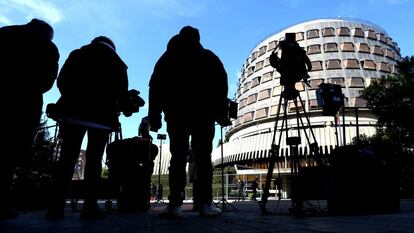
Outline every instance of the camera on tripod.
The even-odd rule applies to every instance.
[[[300,81],[303,79],[306,85],[310,86],[308,82],[309,74],[308,76],[308,71],[311,71],[312,65],[308,56],[307,55],[305,50],[300,47],[296,40],[296,33],[285,33],[285,40],[280,41],[279,43],[273,51],[269,58],[270,65],[274,68],[281,74],[280,83],[282,85],[289,91],[293,91],[295,88],[295,83]],[[278,57],[278,48],[281,52],[281,58]]]
[[[225,116],[221,118],[223,119],[218,119],[217,122],[220,126],[225,127],[225,126],[229,126],[233,123],[231,123],[231,119],[237,119],[238,107],[238,103],[232,100],[228,99],[227,100],[225,108]]]

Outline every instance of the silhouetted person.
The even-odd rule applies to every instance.
[[[152,141],[152,137],[149,132],[149,120],[148,116],[144,116],[146,117],[143,117],[139,126],[138,131],[138,136],[140,136],[151,141]]]
[[[257,195],[258,182],[258,178],[256,177],[251,186],[253,194],[252,192],[252,196],[251,199],[255,201],[256,201]]]
[[[164,113],[170,140],[170,151],[172,155],[169,168],[169,185],[170,189],[169,204],[165,212],[173,217],[182,217],[182,195],[186,182],[186,166],[190,135],[197,169],[197,179],[200,184],[200,194],[199,199],[202,204],[199,215],[216,215],[222,212],[212,204],[212,167],[211,163],[212,141],[214,137],[215,121],[220,121],[226,116],[227,96],[228,87],[227,82],[227,75],[222,63],[214,53],[202,47],[198,30],[189,25],[181,29],[180,33],[171,38],[167,46],[167,50],[156,63],[149,85],[149,109],[150,129],[156,132],[161,126],[161,112]]]
[[[79,155],[83,138],[87,132],[88,140],[86,152],[85,181],[86,196],[80,218],[89,219],[100,218],[104,216],[103,212],[97,207],[97,185],[101,176],[101,163],[103,154],[111,132],[119,128],[118,116],[124,97],[128,91],[128,85],[127,66],[117,54],[114,43],[108,37],[100,36],[93,39],[91,43],[71,52],[64,64],[58,76],[57,83],[61,96],[57,103],[57,107],[61,114],[60,131],[62,142],[59,161],[56,169],[55,182],[51,205],[47,214],[49,219],[59,219],[64,217],[65,200],[68,194],[72,178],[74,165]]]
[[[13,178],[13,174],[17,163],[30,157],[31,153],[31,149],[34,139],[35,132],[39,126],[41,117],[43,102],[43,93],[47,92],[52,87],[57,75],[59,55],[57,47],[52,41],[54,32],[51,26],[45,22],[37,19],[33,19],[28,23],[24,25],[19,25],[7,26],[0,28],[0,76],[3,89],[1,92],[1,103],[3,115],[8,120],[2,124],[2,129],[6,136],[1,139],[1,146],[3,155],[0,163],[0,191],[2,198],[0,205],[0,219],[5,219],[17,217],[17,213],[11,210],[10,189]]]
[[[244,182],[242,180],[238,179],[237,185],[238,191],[238,198],[239,202],[241,198],[243,200],[245,199],[244,190]]]

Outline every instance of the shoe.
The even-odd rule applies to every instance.
[[[48,210],[46,214],[46,218],[50,220],[60,220],[64,218],[64,209],[58,209],[52,208]]]
[[[6,208],[7,209],[0,209],[0,220],[5,220],[16,219],[18,217],[18,213],[10,209]]]
[[[158,216],[162,218],[180,218],[184,217],[184,214],[181,206],[167,206],[166,208],[162,210],[160,214]]]
[[[206,216],[208,217],[221,215],[222,213],[221,209],[220,209],[216,207],[211,204],[209,205],[205,204],[200,208],[199,212],[200,216]]]
[[[85,220],[90,220],[101,219],[105,217],[105,212],[96,206],[97,207],[87,208],[83,208],[82,213],[81,211],[80,219]]]

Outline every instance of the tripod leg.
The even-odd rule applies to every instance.
[[[280,144],[283,131],[285,122],[287,121],[287,115],[286,111],[287,105],[287,101],[285,98],[284,113],[282,123],[282,125],[279,137],[278,144],[275,144],[276,135],[279,118],[280,110],[283,97],[283,95],[281,95],[279,101],[278,109],[276,115],[275,124],[274,128],[271,148],[270,153],[270,157],[268,170],[265,184],[261,201],[258,202],[260,207],[263,214],[267,213],[266,207],[265,206],[268,200],[269,195],[270,185],[272,178],[274,167],[274,165],[279,154]]]

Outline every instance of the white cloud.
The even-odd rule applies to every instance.
[[[60,22],[63,18],[63,14],[61,10],[51,3],[47,2],[44,0],[0,0],[0,6],[9,10],[8,14],[16,13],[16,11],[21,14],[28,19],[35,17],[44,19],[50,23],[53,24]],[[0,21],[3,17],[8,20],[8,17],[4,15],[0,15]],[[7,21],[11,24],[10,20]]]
[[[1,15],[1,12],[0,14],[0,24],[10,25],[11,23],[11,21],[7,16]]]

